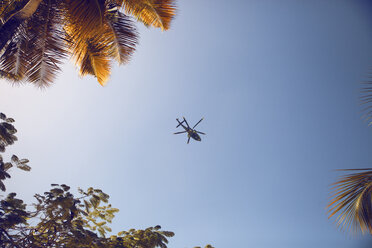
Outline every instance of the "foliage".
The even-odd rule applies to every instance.
[[[115,235],[111,235],[112,230],[109,226],[118,210],[109,203],[109,195],[99,189],[89,188],[85,191],[79,188],[76,196],[70,191],[70,187],[64,184],[52,184],[52,188],[46,192],[34,195],[36,203],[27,206],[22,200],[16,197],[16,193],[10,193],[6,197],[0,196],[0,246],[7,248],[58,248],[71,248],[75,247],[84,248],[167,248],[168,238],[173,237],[174,233],[170,231],[163,231],[159,225],[141,230],[130,229],[129,231],[121,231]],[[0,140],[3,148],[1,152],[5,152],[5,147],[14,143],[16,130],[13,125],[14,119],[7,118],[5,114],[0,113]],[[14,154],[9,162],[5,163],[0,155],[0,189],[5,192],[5,186],[3,182],[6,178],[10,178],[9,169],[14,166],[27,171],[31,170],[26,159],[19,159]],[[205,248],[214,248],[208,244]]]
[[[79,190],[79,196],[77,197],[72,194],[69,186],[53,184],[51,190],[44,193],[43,195],[37,194],[35,196],[37,203],[33,205],[33,211],[26,211],[26,205],[19,199],[15,199],[16,193],[9,194],[7,198],[1,201],[0,210],[0,235],[2,243],[7,247],[87,247],[146,247],[150,248],[157,247],[166,248],[168,242],[167,237],[172,237],[175,233],[167,231],[160,231],[161,226],[152,227],[142,230],[136,230],[132,229],[127,232],[123,231],[106,238],[107,233],[112,230],[106,225],[111,222],[118,209],[112,207],[108,202],[109,196],[98,189],[89,188],[87,191]]]
[[[350,229],[355,233],[359,231],[363,233],[368,232],[372,234],[372,169],[352,169],[346,171],[355,171],[362,170],[363,172],[349,174],[342,177],[335,183],[334,183],[332,199],[328,206],[330,215],[329,218],[338,213],[337,224],[344,229]]]
[[[71,56],[79,69],[80,75],[94,75],[101,85],[105,85],[109,78],[112,63],[115,59],[119,64],[127,63],[134,51],[138,39],[138,35],[133,22],[130,17],[121,12],[119,8],[123,9],[125,13],[131,15],[148,26],[152,26],[166,30],[170,28],[170,24],[175,14],[174,0],[27,0],[19,0],[13,1],[7,0],[0,3],[0,18],[4,23],[0,28],[0,51],[4,47],[0,60],[0,76],[16,82],[29,82],[41,87],[49,85],[54,79],[64,58]],[[33,3],[37,8],[34,14],[24,3]]]
[[[0,152],[4,152],[6,147],[13,144],[18,138],[14,135],[17,131],[13,125],[14,119],[8,117],[4,114],[0,112]],[[3,158],[0,154],[0,190],[5,191],[6,188],[3,181],[8,178],[10,178],[9,170],[14,166],[20,169],[27,171],[31,169],[28,165],[29,160],[25,159],[19,159],[16,155],[12,155],[10,162],[4,162]]]

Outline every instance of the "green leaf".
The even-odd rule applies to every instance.
[[[102,236],[104,237],[105,235],[105,231],[102,227],[98,227],[98,231],[101,235]]]
[[[12,163],[8,162],[4,164],[4,170],[6,171],[12,167],[13,167]]]
[[[2,181],[0,179],[0,189],[1,191],[5,191],[6,189],[6,188]]]
[[[63,190],[59,188],[54,188],[49,191],[53,193],[53,194],[58,196],[59,195],[63,194]]]
[[[16,155],[12,155],[11,160],[13,162],[17,164],[19,163],[19,160],[17,156]]]
[[[17,167],[22,170],[26,171],[30,171],[31,169],[31,167],[27,165],[23,164],[19,165]]]
[[[29,163],[29,160],[27,159],[21,159],[19,162],[19,163],[24,164]]]
[[[88,196],[89,195],[93,193],[93,188],[91,187],[89,187],[87,191]]]
[[[61,188],[62,187],[64,191],[68,191],[70,188],[70,187],[64,184],[61,184]]]
[[[98,204],[99,206],[100,199],[94,195],[93,196],[90,200],[90,202],[94,208],[97,208]]]
[[[107,203],[109,198],[109,195],[102,192],[100,192],[99,197],[103,202]]]
[[[161,226],[160,225],[156,225],[154,228],[154,230],[160,230],[161,228]]]
[[[96,223],[97,226],[102,226],[106,224],[106,222],[104,221],[102,222]]]

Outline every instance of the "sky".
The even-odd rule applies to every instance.
[[[161,225],[164,230],[173,230],[176,234],[170,241],[169,248],[203,246],[209,243],[216,247],[295,248],[331,247],[346,248],[368,248],[372,243],[369,236],[353,236],[338,229],[333,219],[328,220],[326,206],[330,198],[330,184],[343,174],[335,169],[372,167],[372,130],[361,119],[361,107],[358,99],[361,82],[367,78],[372,62],[372,4],[366,0],[247,0],[215,1],[179,0],[177,14],[170,31],[164,32],[138,24],[140,43],[129,65],[114,66],[109,84],[102,88],[93,77],[80,78],[72,63],[68,61],[52,87],[42,90],[30,85],[14,86],[3,80],[0,81],[0,111],[15,119],[19,141],[7,150],[8,154],[30,159],[31,173],[14,170],[7,186],[9,192],[16,192],[28,202],[33,202],[32,194],[46,192],[52,183],[66,183],[74,189],[92,187],[100,188],[110,195],[111,203],[120,210],[113,222],[114,231]],[[186,135],[172,135],[178,130],[176,119],[183,116],[192,124],[204,117],[197,129],[206,133],[201,142],[191,140],[188,145]]]

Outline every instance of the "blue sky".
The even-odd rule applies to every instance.
[[[169,32],[163,32],[138,25],[141,35],[140,44],[130,64],[123,67],[114,66],[111,81],[103,88],[92,78],[79,78],[70,62],[66,65],[53,86],[43,91],[31,86],[14,87],[1,80],[0,101],[1,111],[16,119],[19,141],[7,151],[31,159],[32,172],[28,173],[14,171],[12,180],[8,184],[9,191],[15,191],[30,202],[34,193],[46,191],[51,183],[65,183],[75,188],[98,187],[110,194],[112,204],[121,210],[113,222],[114,231],[160,225],[165,229],[174,231],[177,235],[170,240],[170,247],[191,247],[210,243],[217,247],[295,248],[332,247],[345,248],[368,247],[369,237],[354,237],[338,230],[335,224],[328,220],[325,207],[329,199],[329,186],[340,174],[334,169],[372,167],[372,130],[362,121],[358,99],[360,82],[366,78],[372,59],[372,6],[369,1],[353,0],[306,0],[204,1],[178,1],[178,14]],[[197,128],[207,134],[200,143],[192,141],[188,146],[186,136],[174,135],[177,118],[184,116],[193,124],[205,117]]]

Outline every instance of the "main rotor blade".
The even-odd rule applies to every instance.
[[[189,144],[190,139],[190,135],[188,138],[187,144]]]
[[[188,123],[185,118],[186,117],[183,117],[184,121],[186,124],[189,129],[190,127]]]
[[[179,124],[175,127],[177,128],[181,125],[183,125],[181,124],[185,121],[180,122],[177,118],[176,120],[177,120]]]
[[[204,118],[205,117],[201,118],[199,122],[198,122],[194,125],[193,130]]]
[[[173,134],[181,134],[186,132],[187,131],[183,131],[181,132],[177,132]]]
[[[198,131],[195,130],[196,132],[201,134],[206,135],[205,133]]]

